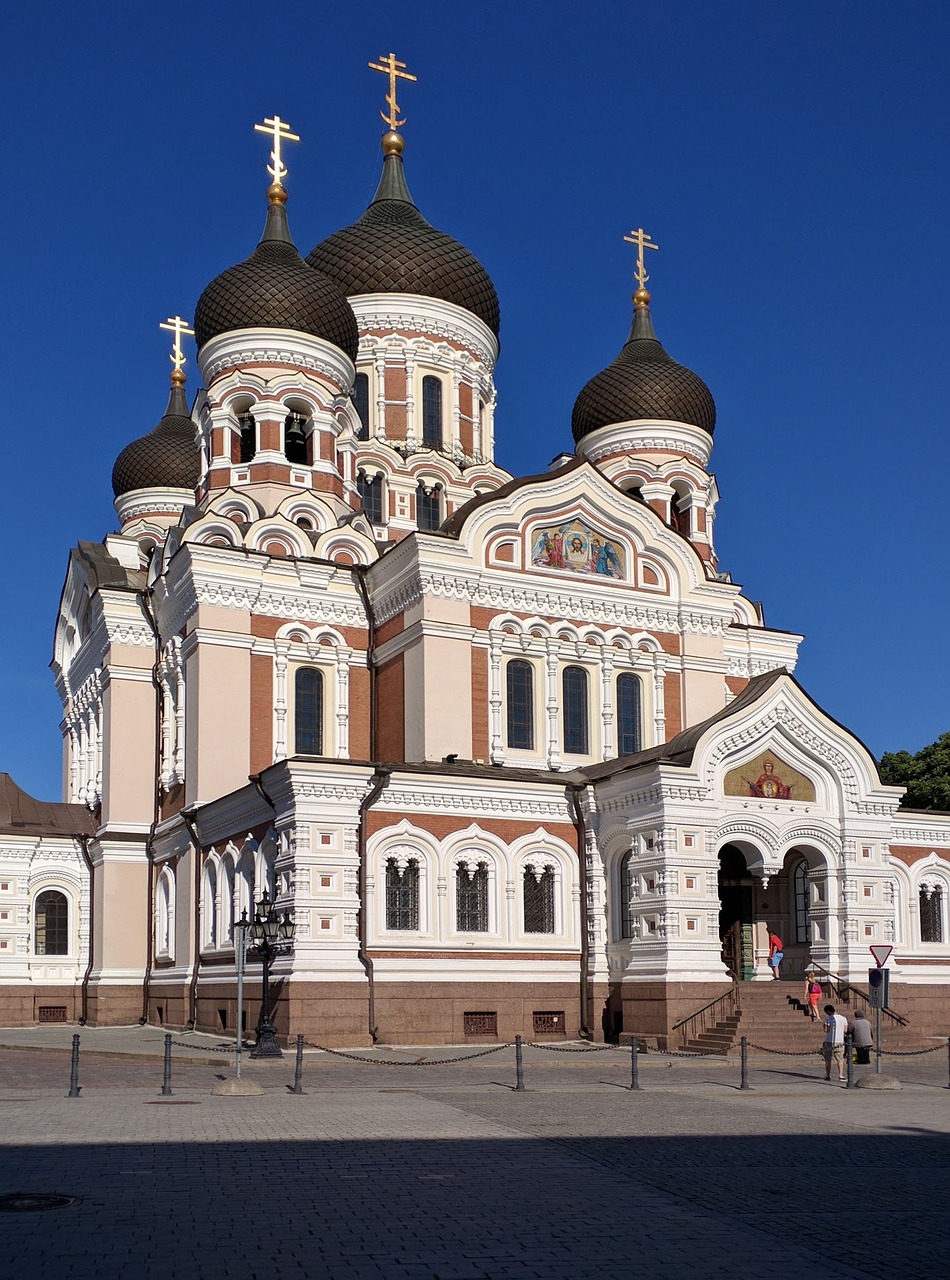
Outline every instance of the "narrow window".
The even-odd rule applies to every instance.
[[[420,482],[416,491],[416,520],[418,528],[423,531],[435,531],[441,526],[441,507],[440,494],[438,486],[428,488]]]
[[[310,461],[309,454],[309,441],[306,431],[307,420],[303,415],[291,412],[285,420],[284,429],[284,448],[285,456],[290,463],[297,465],[308,465]]]
[[[441,449],[443,444],[443,434],[442,381],[436,376],[425,376],[422,383],[423,419],[423,446],[434,449]]]
[[[921,941],[939,943],[943,941],[942,917],[943,913],[943,889],[939,886],[923,886],[920,891],[919,901]]]
[[[642,749],[641,706],[641,683],[639,677],[631,673],[622,673],[617,680],[617,711],[618,755],[622,756],[636,753]]]
[[[526,864],[523,875],[524,933],[539,933],[550,934],[555,932],[554,872],[551,867],[537,868],[531,864]]]
[[[67,955],[69,950],[68,925],[68,900],[65,894],[56,890],[47,890],[38,895],[35,904],[35,955]]]
[[[216,869],[213,862],[208,861],[205,866],[203,900],[202,909],[204,929],[204,945],[211,948],[216,947],[218,942],[217,917],[217,878]]]
[[[533,668],[529,662],[519,659],[509,661],[506,670],[507,702],[507,744],[510,749],[521,750],[534,750]]]
[[[360,422],[360,427],[357,433],[357,438],[366,441],[369,437],[369,376],[365,373],[357,373],[354,387],[353,400]]]
[[[457,930],[461,932],[488,932],[488,869],[485,863],[460,863],[456,872],[456,890]]]
[[[562,695],[563,717],[564,751],[568,754],[589,754],[588,703],[588,678],[585,669],[575,666],[564,667],[562,678]]]
[[[239,416],[240,440],[240,456],[239,461],[243,463],[252,461],[255,456],[257,450],[256,437],[256,423],[252,414],[246,413]]]
[[[805,943],[809,942],[808,929],[808,911],[809,899],[808,874],[808,863],[804,859],[796,863],[793,874],[793,885],[795,908],[795,939],[797,943]]]
[[[680,499],[678,494],[674,491],[670,500],[670,524],[673,529],[682,534],[688,533],[687,522],[687,513],[681,509],[679,505]]]
[[[401,867],[395,858],[390,858],[386,865],[386,928],[390,930],[419,930],[419,869],[417,861],[411,860]]]
[[[383,524],[382,475],[370,478],[360,471],[357,477],[357,487],[364,514],[371,523],[379,525]]]
[[[321,672],[314,668],[299,668],[295,675],[295,754],[321,755],[323,751],[323,677]]]
[[[619,885],[621,911],[620,915],[621,937],[625,939],[633,938],[633,905],[631,900],[633,883],[633,855],[629,853],[621,860],[620,871],[620,887]]]

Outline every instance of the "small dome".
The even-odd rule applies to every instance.
[[[413,202],[404,177],[402,156],[391,151],[385,157],[382,177],[373,201],[359,220],[327,237],[308,254],[307,262],[334,281],[347,296],[383,292],[407,293],[436,298],[462,307],[481,319],[497,337],[500,323],[499,303],[493,284],[484,267],[464,245],[428,223]]]
[[[276,328],[300,331],[325,340],[340,348],[353,361],[358,348],[358,330],[355,316],[338,286],[303,261],[291,238],[284,206],[275,199],[270,205],[262,239],[251,257],[221,273],[204,290],[196,306],[194,326],[197,347],[222,333],[243,328]]]
[[[189,415],[183,385],[173,385],[165,414],[152,432],[132,442],[120,453],[113,467],[112,484],[115,498],[137,489],[166,488],[194,490],[199,482],[200,456],[195,437],[195,425]]]
[[[712,394],[699,376],[671,359],[655,336],[647,303],[638,302],[630,337],[615,360],[586,384],[576,399],[572,416],[572,431],[576,443],[600,427],[640,419],[658,419],[682,422],[701,428],[711,436],[715,429],[716,411]]]

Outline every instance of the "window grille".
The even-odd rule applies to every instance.
[[[507,744],[510,749],[523,750],[534,750],[533,666],[529,662],[517,659],[508,662],[506,670],[507,702]]]
[[[535,1035],[556,1034],[563,1035],[565,1030],[565,1016],[564,1011],[534,1011],[533,1016],[533,1031]]]
[[[629,853],[622,860],[620,870],[621,938],[633,938],[633,908],[631,900],[633,883],[633,855]]]
[[[641,684],[639,677],[632,673],[624,673],[618,676],[616,688],[617,698],[618,754],[622,756],[636,753],[642,749]]]
[[[47,890],[38,895],[35,905],[35,955],[67,955],[69,950],[68,927],[68,900],[62,892],[55,890]]]
[[[555,932],[555,918],[554,871],[550,866],[541,870],[530,864],[526,864],[523,875],[524,928],[526,933],[551,934]]]
[[[309,465],[309,441],[305,431],[307,418],[300,414],[292,412],[286,417],[284,427],[284,453],[288,461],[297,465]]]
[[[793,882],[795,909],[795,939],[797,943],[805,943],[809,942],[808,929],[808,907],[809,903],[808,870],[808,863],[804,859],[796,863],[793,874]]]
[[[383,492],[382,477],[378,475],[372,478],[368,477],[361,470],[357,477],[357,487],[364,514],[371,523],[379,525],[384,523],[383,518]]]
[[[323,677],[321,672],[314,668],[299,668],[295,675],[295,714],[294,719],[295,741],[295,754],[321,755],[323,751]]]
[[[577,754],[586,755],[589,751],[588,705],[588,674],[583,668],[576,666],[569,666],[564,668],[562,676],[562,691],[564,750],[566,754]]]
[[[497,1036],[497,1012],[464,1012],[463,1017],[463,1028],[465,1036]]]
[[[425,376],[422,383],[423,417],[423,446],[434,449],[441,449],[443,444],[443,432],[442,381],[436,376]]]
[[[67,1010],[66,1006],[39,1006],[37,1012],[39,1023],[65,1023],[67,1020]]]
[[[456,869],[456,900],[457,930],[461,932],[488,932],[488,869],[485,863],[474,864],[462,863]]]
[[[253,460],[256,454],[256,423],[252,414],[246,413],[239,416],[240,440],[240,462],[245,463]]]
[[[357,434],[357,439],[364,440],[369,439],[369,376],[365,373],[357,373],[354,387],[353,400],[360,422],[360,428]]]
[[[400,866],[395,858],[388,860],[386,866],[386,928],[390,930],[419,930],[419,868],[416,860],[410,860],[406,865]]]
[[[441,522],[441,503],[439,487],[435,486],[428,488],[423,484],[418,484],[416,492],[416,520],[418,528],[423,531],[433,531],[439,529]]]
[[[921,942],[943,942],[943,923],[942,919],[943,911],[943,889],[939,886],[925,886],[920,889],[919,902]]]

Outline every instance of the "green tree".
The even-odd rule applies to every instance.
[[[914,755],[904,751],[883,754],[879,763],[880,778],[884,783],[907,786],[907,792],[901,802],[903,808],[950,811],[950,731]]]

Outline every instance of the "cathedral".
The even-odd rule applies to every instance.
[[[716,558],[715,400],[705,381],[666,352],[654,326],[644,260],[656,244],[639,228],[632,325],[573,403],[573,447],[540,474],[514,478],[495,463],[496,391],[500,305],[489,273],[469,249],[429,223],[411,196],[395,92],[405,66],[388,54],[389,112],[377,193],[355,221],[300,252],[291,230],[284,158],[294,135],[278,116],[256,127],[272,146],[263,234],[249,256],[214,277],[196,301],[192,322],[170,318],[173,374],[159,424],[123,448],[111,470],[118,530],[71,550],[56,625],[52,667],[63,710],[63,803],[38,802],[0,773],[0,1023],[152,1024],[229,1034],[258,1020],[261,966],[250,957],[242,1009],[237,1009],[237,942],[255,915],[282,932],[266,988],[279,1041],[298,1033],[327,1046],[643,1036],[671,1048],[702,1009],[736,1006],[771,979],[769,933],[782,937],[784,992],[814,971],[833,993],[866,990],[871,946],[891,948],[889,1007],[921,1036],[941,1031],[950,962],[950,815],[899,809],[903,789],[882,784],[868,749],[810,698],[793,676],[801,636],[774,629]],[[182,344],[193,333],[201,386],[187,394]]]

